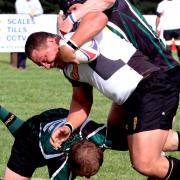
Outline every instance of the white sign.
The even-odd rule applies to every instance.
[[[0,14],[0,52],[24,52],[24,46],[27,38],[31,33],[39,31],[43,31],[50,32],[55,34],[58,33],[57,28],[57,15],[53,14],[45,14],[32,18],[31,17],[27,15],[9,14]],[[155,29],[155,15],[145,15],[146,20],[148,21],[151,26]]]
[[[44,14],[33,18],[27,15],[9,14],[0,14],[0,52],[24,52],[24,46],[27,38],[32,32],[43,31],[54,33],[56,34],[57,32],[57,15],[48,15]]]

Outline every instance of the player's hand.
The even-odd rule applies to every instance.
[[[60,48],[59,51],[60,52],[59,55],[61,60],[66,63],[70,63],[79,64],[79,60],[76,59],[75,51],[70,47],[66,46],[67,45],[63,45],[58,48]]]
[[[66,126],[62,126],[64,127],[57,128],[52,134],[50,140],[51,145],[55,148],[53,149],[57,149],[56,150],[61,147],[62,143],[66,141],[69,137],[71,133],[70,129]]]
[[[62,13],[58,15],[58,27],[59,31],[63,34],[67,34],[68,33],[72,30],[73,26],[73,25],[68,18],[64,19],[64,13],[63,15]]]

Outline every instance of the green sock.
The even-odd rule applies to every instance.
[[[6,126],[13,136],[14,136],[17,130],[21,127],[24,122],[12,113],[5,109],[4,107],[0,106],[0,119]]]

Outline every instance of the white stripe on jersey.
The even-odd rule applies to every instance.
[[[68,156],[66,156],[66,158],[62,165],[55,171],[51,177],[51,180],[54,180],[58,174],[64,167],[66,164],[68,160]],[[72,172],[70,172],[70,174],[69,178],[67,177],[69,180],[71,180],[72,176]],[[67,173],[67,175],[68,175],[68,174]]]
[[[96,35],[94,39],[98,42],[100,51],[101,54],[109,59],[113,60],[117,60],[120,59],[124,62],[127,63],[132,56],[136,51],[136,48],[129,42],[128,42],[124,39],[123,39],[116,34],[111,31],[106,27],[100,32],[100,33]],[[109,24],[112,25],[112,23]]]
[[[115,24],[109,21],[108,20],[107,25],[108,25],[119,32],[121,35],[122,33],[122,35],[125,39],[126,41],[130,42],[127,37],[125,33]]]

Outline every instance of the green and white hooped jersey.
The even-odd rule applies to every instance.
[[[68,154],[70,149],[73,144],[80,140],[84,139],[88,139],[94,142],[100,147],[104,149],[110,148],[111,144],[112,144],[111,141],[107,141],[106,139],[107,129],[106,125],[102,124],[97,124],[96,122],[89,120],[89,119],[84,122],[80,128],[73,132],[73,133],[69,139],[63,144],[61,149],[57,150],[53,149],[52,145],[50,143],[50,137],[53,131],[57,128],[61,126],[66,122],[66,118],[62,118],[51,122],[45,123],[41,123],[40,125],[39,140],[39,146],[42,153],[42,154],[46,160],[47,159],[59,158],[59,162],[61,160],[60,166],[58,166],[56,170],[54,172],[51,177],[52,180],[59,179],[68,180],[73,178],[72,172],[70,170],[70,165],[68,161]]]
[[[108,148],[107,145],[108,144],[110,145],[111,143],[106,141],[106,136],[107,126],[103,124],[98,124],[93,121],[89,120],[89,119],[84,122],[78,130],[74,131],[70,138],[66,141],[58,151],[53,148],[49,141],[52,133],[55,129],[64,125],[66,121],[66,118],[65,118],[50,122],[44,125],[41,122],[40,127],[39,140],[40,138],[39,144],[41,151],[45,159],[49,159],[60,156],[62,154],[65,152],[68,152],[72,145],[76,142],[83,139],[87,139],[91,140],[96,143],[96,144],[102,148]],[[89,129],[90,127],[90,131]]]

